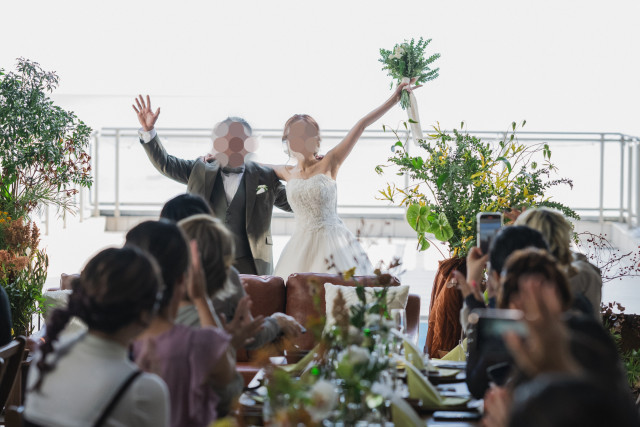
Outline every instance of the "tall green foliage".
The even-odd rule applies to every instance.
[[[412,183],[406,189],[389,185],[380,192],[382,199],[407,207],[407,220],[417,234],[419,250],[425,250],[430,246],[428,234],[433,234],[436,239],[448,243],[451,255],[463,257],[476,242],[476,215],[480,212],[509,212],[514,209],[542,206],[552,207],[561,211],[568,217],[577,219],[578,215],[564,204],[550,200],[545,194],[550,187],[561,184],[572,185],[572,181],[566,178],[550,179],[557,169],[551,162],[551,152],[547,144],[524,145],[516,139],[516,123],[513,122],[509,136],[495,144],[488,143],[462,130],[443,131],[438,127],[434,127],[435,132],[419,142],[421,153],[414,155],[409,154],[407,142],[397,141],[393,146],[394,153],[387,166],[394,165],[399,167],[400,175],[408,175]],[[382,174],[384,168],[380,166],[375,169]]]
[[[88,187],[93,183],[90,174],[90,157],[87,152],[91,130],[71,112],[56,106],[48,96],[58,85],[58,76],[53,72],[44,71],[38,63],[19,58],[15,72],[7,72],[0,68],[0,210],[7,211],[15,218],[26,216],[39,204],[50,204],[65,210],[73,210],[72,196],[78,191],[72,185]]]

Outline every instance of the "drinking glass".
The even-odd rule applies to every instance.
[[[406,311],[403,309],[392,309],[390,313],[392,319],[394,323],[396,329],[402,334],[404,334],[406,330]]]

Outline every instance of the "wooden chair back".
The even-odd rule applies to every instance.
[[[8,344],[0,348],[0,358],[4,362],[0,368],[0,408],[4,408],[23,360],[23,356],[26,342],[26,337],[20,336]]]

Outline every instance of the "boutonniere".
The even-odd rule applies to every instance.
[[[259,195],[266,192],[268,190],[268,186],[266,185],[259,185],[256,190],[256,195]]]

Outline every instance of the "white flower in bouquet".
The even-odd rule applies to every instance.
[[[345,358],[352,364],[357,365],[355,364],[365,363],[369,361],[370,357],[370,353],[367,348],[354,345],[350,345],[347,349],[344,350],[340,353],[338,358],[341,363]]]
[[[382,318],[383,317],[378,314],[372,313],[367,315],[365,321],[367,326],[374,326],[372,325],[378,326],[381,322]]]
[[[310,391],[310,396],[311,404],[307,409],[314,422],[319,422],[328,417],[335,408],[337,404],[339,396],[336,386],[330,382],[325,380],[318,380],[313,386]]]

